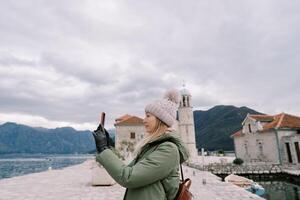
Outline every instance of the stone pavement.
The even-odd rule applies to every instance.
[[[95,187],[91,185],[91,176],[92,160],[88,160],[82,164],[73,166],[58,170],[53,170],[0,180],[0,200],[80,200],[121,200],[126,190],[117,184],[110,186],[103,187],[99,186]],[[249,199],[264,200],[261,198],[236,186],[227,183],[221,182],[219,178],[208,172],[204,172],[184,166],[184,173],[185,177],[190,177],[192,181],[192,185],[191,190],[194,195],[194,199],[217,200],[245,200]],[[206,184],[203,184],[203,179],[205,179]]]
[[[202,171],[184,166],[184,177],[189,177],[192,181],[191,190],[194,196],[194,199],[199,200],[241,200],[241,199],[246,200],[264,200],[264,199],[230,183],[221,182],[221,178],[218,177],[209,172]]]

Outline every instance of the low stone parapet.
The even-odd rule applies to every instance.
[[[282,167],[283,166],[271,164],[273,165],[268,164],[264,165],[260,164],[261,165],[249,165],[241,164],[243,165],[225,164],[218,164],[220,163],[211,164],[203,166],[193,163],[188,163],[187,165],[194,168],[204,171],[208,171],[213,173],[214,174],[233,174],[231,173],[238,174],[264,174],[279,173],[283,173]]]

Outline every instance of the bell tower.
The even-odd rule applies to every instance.
[[[198,154],[196,147],[195,131],[194,122],[193,109],[192,111],[191,93],[185,88],[185,84],[183,84],[183,88],[180,91],[181,97],[180,104],[178,110],[178,118],[179,122],[178,125],[178,129],[182,138],[183,141],[188,149],[190,154],[190,158],[193,160]]]

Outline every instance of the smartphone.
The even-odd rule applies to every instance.
[[[105,120],[105,112],[103,112],[102,111],[101,116],[100,122],[104,130],[104,128]],[[109,147],[109,136],[108,132],[105,131],[105,133],[107,140],[107,144]],[[103,129],[103,133],[104,131]]]
[[[102,112],[101,115],[100,122],[103,128],[104,128],[105,120],[105,112]]]

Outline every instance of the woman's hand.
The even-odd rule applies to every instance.
[[[95,141],[97,152],[100,153],[106,149],[110,148],[109,147],[109,140],[108,136],[109,137],[108,133],[102,125],[100,124],[97,129],[93,132],[93,134]]]

